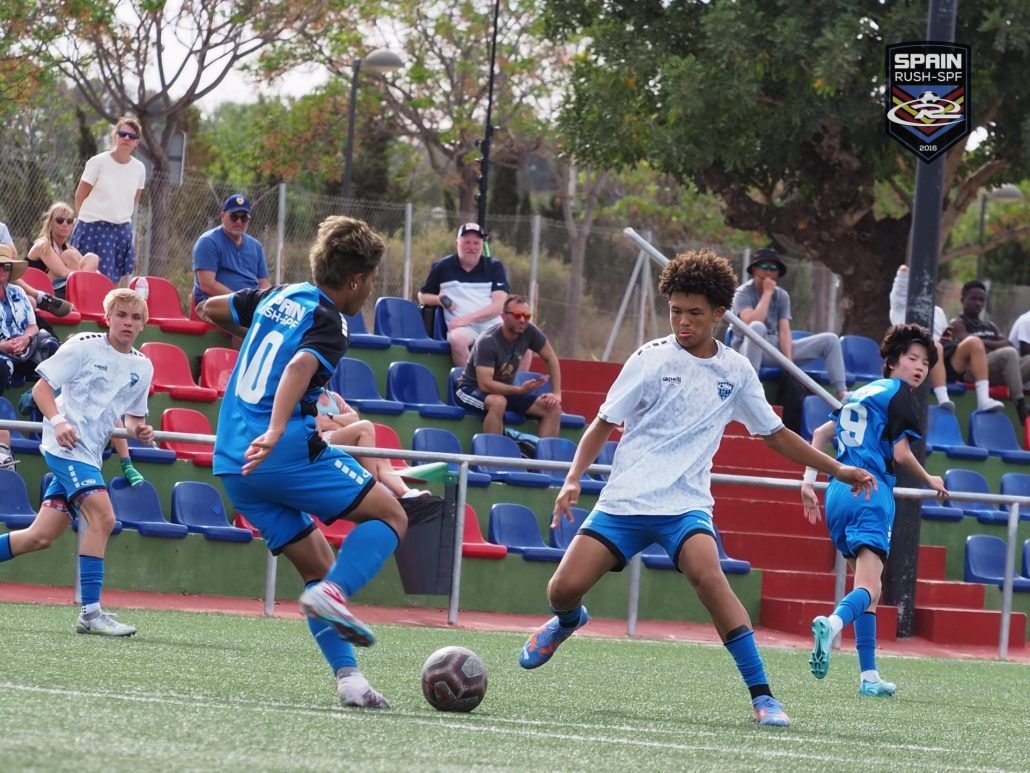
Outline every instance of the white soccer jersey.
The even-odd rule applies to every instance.
[[[702,359],[689,354],[672,335],[646,343],[629,358],[599,410],[599,417],[614,424],[625,422],[623,437],[618,443],[609,480],[598,500],[597,509],[613,515],[676,515],[695,509],[711,514],[714,501],[710,492],[710,470],[725,427],[731,420],[741,421],[752,434],[769,435],[784,426],[767,401],[755,371],[745,357],[716,341],[718,351],[712,358]]]
[[[76,429],[80,439],[73,450],[65,449],[56,442],[53,425],[46,419],[43,423],[42,450],[55,456],[102,467],[102,456],[116,423],[125,414],[141,417],[148,415],[147,400],[153,373],[152,363],[136,349],[124,355],[111,346],[106,333],[80,333],[71,338],[37,368],[37,373],[47,381],[52,388],[61,390],[56,399],[58,410]]]

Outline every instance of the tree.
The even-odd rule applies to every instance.
[[[883,127],[884,46],[892,42],[921,39],[925,33],[925,3],[799,3],[788,0],[741,0],[735,3],[638,2],[599,0],[548,0],[549,23],[558,35],[583,35],[591,44],[575,65],[560,123],[573,154],[600,166],[631,167],[643,161],[721,197],[730,227],[764,233],[772,243],[789,254],[822,262],[842,277],[844,330],[878,337],[888,323],[886,299],[896,267],[904,260],[910,228],[915,159],[886,136]],[[973,150],[958,145],[947,155],[942,231],[944,238],[984,186],[1021,179],[1027,172],[1027,139],[1030,135],[1030,83],[1023,76],[1030,66],[1030,5],[1016,0],[993,0],[961,7],[955,39],[973,47],[972,115],[985,137]],[[897,212],[889,213],[877,193],[889,188],[896,200]]]

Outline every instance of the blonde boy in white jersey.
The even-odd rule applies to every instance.
[[[75,626],[78,633],[128,637],[137,631],[133,626],[120,622],[102,610],[100,603],[106,544],[116,520],[101,471],[102,455],[117,420],[124,414],[125,427],[147,445],[153,440],[154,429],[146,423],[147,399],[153,372],[151,362],[132,347],[147,319],[147,303],[131,289],[114,289],[103,299],[109,332],[76,334],[36,369],[41,378],[32,389],[34,400],[45,417],[41,449],[54,478],[42,498],[40,511],[29,528],[0,536],[0,563],[33,551],[45,550],[66,529],[76,511],[85,523],[78,555],[82,609]]]
[[[779,453],[797,463],[821,470],[851,485],[856,494],[868,490],[874,481],[868,472],[842,464],[814,449],[783,425],[766,400],[758,377],[746,358],[712,338],[713,329],[732,302],[737,280],[728,261],[708,250],[679,254],[662,271],[658,290],[669,297],[671,336],[647,343],[630,357],[581,441],[555,506],[552,529],[563,515],[572,520],[570,507],[578,501],[581,475],[595,459],[616,426],[624,422],[624,432],[614,458],[612,473],[595,507],[575,537],[548,586],[548,599],[555,616],[533,633],[518,657],[523,668],[535,668],[547,662],[561,643],[590,620],[581,599],[606,572],[621,570],[635,554],[657,541],[695,589],[749,689],[758,725],[788,726],[791,722],[770,690],[748,615],[721,571],[712,522],[711,463],[726,424],[737,419]]]

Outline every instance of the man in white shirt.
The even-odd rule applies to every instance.
[[[79,513],[84,524],[78,556],[82,609],[76,624],[76,633],[130,637],[137,630],[105,613],[100,604],[106,543],[116,521],[101,469],[103,453],[115,424],[124,413],[125,426],[142,442],[151,443],[154,431],[146,422],[148,392],[154,371],[151,362],[132,347],[147,318],[146,302],[130,289],[115,289],[103,299],[109,332],[76,334],[36,369],[41,378],[32,389],[33,398],[45,417],[41,450],[54,478],[42,497],[40,511],[29,528],[0,536],[0,564],[25,553],[47,549]]]
[[[758,725],[786,726],[791,723],[779,702],[772,696],[747,613],[722,573],[712,519],[711,464],[726,425],[736,419],[789,460],[827,472],[859,492],[868,491],[873,477],[867,472],[841,464],[812,447],[783,425],[768,403],[751,362],[713,338],[713,329],[733,301],[737,279],[729,263],[709,250],[680,254],[662,270],[658,291],[668,296],[672,335],[649,342],[630,357],[589,428],[585,431],[556,502],[552,529],[563,516],[571,520],[570,506],[578,501],[581,476],[594,461],[617,424],[625,425],[613,462],[612,473],[593,510],[570,545],[548,586],[548,599],[555,616],[533,633],[518,657],[524,669],[544,665],[563,641],[590,620],[581,599],[607,571],[620,571],[635,554],[657,541],[693,586],[748,687]]]

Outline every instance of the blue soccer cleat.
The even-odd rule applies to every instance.
[[[829,669],[830,655],[833,636],[828,618],[824,616],[818,616],[813,619],[812,626],[814,644],[810,660],[810,671],[819,680],[825,677]]]
[[[868,697],[889,697],[894,695],[896,691],[896,684],[880,680],[875,682],[868,681],[863,679],[860,686],[860,695]]]
[[[792,724],[782,706],[776,699],[769,695],[762,695],[753,699],[752,703],[755,713],[755,722],[761,726],[788,727]]]
[[[528,639],[519,655],[519,663],[523,668],[530,669],[536,668],[548,662],[560,644],[589,622],[589,614],[583,606],[579,622],[574,627],[566,628],[560,625],[557,616],[553,617],[535,631]]]

